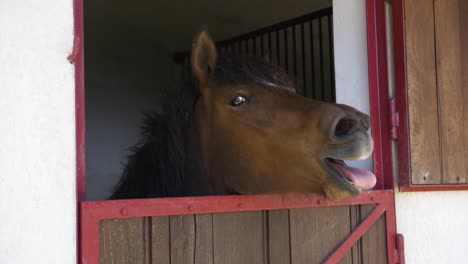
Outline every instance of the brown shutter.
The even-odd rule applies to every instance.
[[[468,93],[467,89],[468,78],[467,61],[468,55],[467,24],[467,10],[468,0],[414,0],[405,2],[405,19],[408,97],[411,175],[412,184],[458,184],[467,182],[467,172],[468,144],[468,133],[464,127],[468,120]]]

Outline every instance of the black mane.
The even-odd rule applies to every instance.
[[[194,84],[188,84],[177,91],[167,92],[164,100],[163,115],[155,113],[146,114],[142,129],[142,138],[135,146],[130,149],[131,153],[128,157],[123,173],[112,194],[110,199],[146,198],[186,196],[189,192],[187,184],[194,181],[187,181],[189,166],[187,157],[190,140],[189,131],[196,101],[200,98]],[[220,56],[218,61],[213,79],[214,84],[249,84],[270,87],[281,87],[293,90],[292,82],[284,71],[260,58],[248,57]]]

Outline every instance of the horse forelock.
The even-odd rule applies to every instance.
[[[247,56],[235,56],[223,55],[219,57],[214,76],[214,82],[218,84],[232,84],[255,85],[274,88],[281,88],[290,90],[294,90],[294,86],[293,82],[282,68],[268,62],[262,58]]]

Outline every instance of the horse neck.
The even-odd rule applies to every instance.
[[[184,182],[189,195],[219,195],[226,194],[226,190],[221,180],[217,180],[222,175],[210,175],[210,161],[209,153],[206,153],[207,149],[206,146],[210,143],[202,139],[200,123],[195,119],[191,127],[189,135],[189,143],[187,147],[186,160],[186,169]]]

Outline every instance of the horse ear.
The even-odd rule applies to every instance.
[[[207,32],[203,30],[195,37],[192,44],[191,59],[192,69],[194,76],[199,82],[201,84],[206,83],[208,80],[214,73],[217,61],[217,50],[214,42]]]

